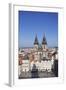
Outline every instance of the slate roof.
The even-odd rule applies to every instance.
[[[42,41],[42,44],[47,44],[47,42],[45,36],[45,34]]]
[[[34,45],[37,44],[38,45],[39,44],[38,40],[37,35],[36,35],[34,43]]]

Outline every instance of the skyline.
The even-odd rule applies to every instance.
[[[19,44],[19,48],[24,47],[33,47],[34,42],[36,34],[37,34],[37,37],[40,44],[42,43],[43,35],[45,34],[46,39],[47,41],[48,47],[53,47],[58,46],[58,13],[48,12],[42,12],[28,11],[19,11],[18,16],[19,14],[18,18],[19,16],[19,36],[18,34],[19,38],[18,37]]]

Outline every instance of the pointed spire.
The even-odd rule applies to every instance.
[[[38,45],[39,44],[38,41],[37,35],[36,33],[35,42],[34,40],[34,45],[37,44]]]
[[[45,34],[44,34],[42,42],[42,44],[47,44],[46,37],[45,39]]]

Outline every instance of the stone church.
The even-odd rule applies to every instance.
[[[38,41],[37,35],[36,35],[34,43],[34,53],[36,58],[35,59],[35,60],[39,60],[39,61],[48,59],[48,53],[47,42],[45,36],[46,35],[44,35],[41,46]]]
[[[30,69],[31,67],[31,71],[34,64],[35,64],[37,69],[40,71],[46,71],[46,70],[50,72],[53,67],[54,61],[54,57],[47,46],[47,41],[45,36],[44,34],[43,39],[41,45],[40,45],[38,40],[37,35],[36,35],[34,43],[33,53],[34,57],[33,62],[32,60],[31,65]]]

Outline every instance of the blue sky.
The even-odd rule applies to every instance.
[[[46,12],[41,12],[27,11],[19,11],[18,15],[19,19],[19,40],[18,38],[19,43],[19,47],[33,47],[34,40],[37,33],[38,40],[40,44],[42,43],[43,35],[45,34],[48,45],[48,47],[53,47],[58,46],[58,13]]]

